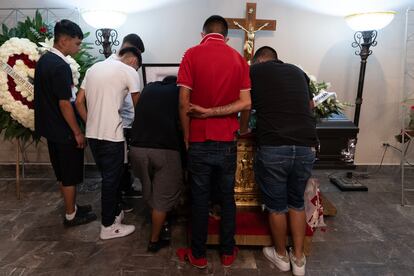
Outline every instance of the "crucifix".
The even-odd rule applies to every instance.
[[[229,29],[242,29],[245,33],[244,56],[249,64],[253,56],[254,51],[255,33],[261,30],[276,30],[276,20],[272,20],[256,19],[256,3],[246,3],[246,18],[225,18],[228,24]]]

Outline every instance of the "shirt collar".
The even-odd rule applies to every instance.
[[[205,35],[203,39],[201,40],[200,44],[207,43],[205,42],[212,41],[220,41],[224,42],[225,40],[223,35],[218,33],[211,33],[206,35]]]
[[[65,57],[61,51],[53,47],[49,49],[49,51],[55,54],[61,58],[68,64],[70,64],[69,60]]]
[[[116,54],[112,54],[112,55],[107,58],[107,59],[112,60],[110,59],[115,60],[120,60],[120,57]]]

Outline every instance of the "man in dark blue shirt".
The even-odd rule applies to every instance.
[[[276,51],[270,47],[264,46],[256,51],[250,71],[252,86],[251,92],[253,108],[256,110],[257,120],[256,136],[257,146],[254,169],[256,182],[262,191],[262,200],[269,213],[269,222],[275,247],[264,247],[263,252],[265,257],[277,266],[281,271],[289,271],[292,264],[293,275],[305,275],[305,268],[306,260],[303,254],[303,248],[305,233],[304,193],[306,184],[310,176],[315,156],[315,147],[318,143],[316,132],[316,124],[310,106],[312,100],[308,85],[309,80],[304,72],[299,68],[291,64],[284,63],[278,60]],[[294,246],[288,255],[286,248],[287,218],[286,214],[289,214],[289,224]],[[247,131],[247,121],[242,114],[241,135]]]
[[[56,23],[54,30],[54,47],[40,58],[36,66],[34,82],[35,106],[35,130],[38,135],[46,138],[51,162],[64,200],[66,213],[64,220],[64,226],[73,226],[88,223],[98,218],[91,211],[92,209],[90,205],[81,206],[76,204],[76,185],[83,181],[83,151],[85,144],[85,138],[77,122],[74,110],[70,101],[73,96],[72,92],[75,88],[73,84],[72,73],[69,65],[66,56],[75,54],[80,50],[83,34],[79,26],[70,20],[63,20]]]

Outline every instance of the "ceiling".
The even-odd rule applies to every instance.
[[[91,9],[100,9],[105,8],[118,10],[130,13],[159,7],[159,6],[171,4],[183,1],[181,0],[111,0],[1,0],[0,8],[68,8]]]
[[[296,7],[313,11],[313,12],[341,16],[353,13],[367,11],[401,10],[407,8],[410,4],[414,9],[414,0],[245,0],[264,4],[272,2]],[[105,8],[121,10],[129,13],[152,9],[162,6],[175,4],[186,0],[96,0],[1,0],[0,8],[73,8],[88,9]],[[194,1],[208,1],[212,4],[221,2],[223,0],[191,0]]]
[[[411,4],[411,8],[414,8],[414,0],[280,0],[278,1],[283,2],[295,6],[310,10],[317,13],[321,13],[338,16],[342,16],[357,13],[363,12],[382,11],[395,11],[406,10]],[[270,0],[276,2],[278,0]]]

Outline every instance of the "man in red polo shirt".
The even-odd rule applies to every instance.
[[[176,252],[182,257],[186,257],[192,265],[201,268],[207,267],[206,250],[206,245],[208,222],[208,202],[210,197],[211,183],[211,177],[214,173],[220,191],[221,209],[220,249],[222,265],[231,266],[238,252],[234,245],[235,223],[234,178],[236,166],[236,151],[235,134],[239,127],[237,112],[249,109],[251,104],[249,69],[247,63],[239,53],[226,44],[227,40],[228,27],[224,17],[213,15],[206,20],[203,27],[202,40],[200,44],[187,50],[180,65],[177,82],[180,87],[180,117],[184,135],[184,140],[188,149],[188,168],[192,197],[192,228],[191,249],[181,249]]]

